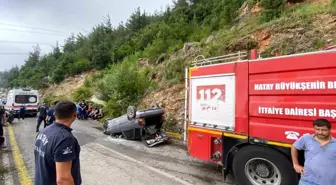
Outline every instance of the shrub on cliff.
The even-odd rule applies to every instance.
[[[181,82],[182,81],[183,81],[185,74],[185,70],[186,62],[182,59],[179,58],[174,60],[166,62],[165,65],[163,78],[164,82],[168,83],[169,84],[176,84]]]
[[[104,77],[97,82],[95,86],[95,90],[97,93],[99,98],[107,102],[105,109],[105,115],[114,117],[123,114],[126,110],[129,105],[135,105],[141,97],[152,84],[148,76],[148,68],[142,68],[134,61],[138,57],[134,55],[126,58],[122,63],[115,64],[114,63],[106,73]]]
[[[53,105],[55,101],[69,100],[69,99],[63,96],[56,96],[52,95],[48,95],[43,97],[43,101],[42,101],[43,103],[48,105],[51,106]]]
[[[267,22],[277,18],[280,17],[284,7],[284,3],[285,4],[287,0],[261,0],[260,3],[264,10],[262,13],[261,20],[263,22]]]
[[[92,97],[93,93],[92,89],[89,87],[83,86],[75,90],[72,94],[72,98],[75,102],[79,102],[81,101],[90,99]]]

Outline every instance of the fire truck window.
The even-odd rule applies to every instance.
[[[15,103],[19,103],[23,104],[28,103],[36,103],[37,101],[37,97],[34,95],[16,95],[15,98]]]

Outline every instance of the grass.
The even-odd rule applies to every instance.
[[[165,65],[163,77],[163,81],[167,84],[177,84],[183,81],[185,72],[184,70],[185,64],[186,66],[186,61],[185,61],[181,58],[179,58],[174,60],[168,61],[163,65]]]
[[[8,173],[8,169],[4,167],[0,167],[0,175],[7,173]]]
[[[333,0],[333,4],[329,7],[329,11],[332,15],[336,15],[336,0]]]
[[[283,16],[289,16],[295,19],[301,19],[303,20],[308,19],[315,15],[323,13],[328,13],[329,11],[326,5],[322,4],[315,4],[307,3],[304,3],[293,6],[286,11],[285,12]]]

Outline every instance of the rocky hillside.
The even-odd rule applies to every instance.
[[[154,103],[158,104],[166,109],[167,117],[166,130],[182,133],[182,127],[184,112],[184,67],[200,55],[209,57],[253,49],[258,49],[261,57],[275,56],[276,51],[283,55],[320,50],[327,45],[336,45],[336,0],[241,0],[233,1],[213,0],[205,1],[201,0],[189,2],[182,0],[178,0],[173,9],[167,9],[162,15],[152,16],[143,15],[138,12],[132,15],[128,25],[112,29],[109,21],[96,28],[89,37],[80,36],[76,39],[70,38],[66,44],[63,52],[56,50],[49,55],[34,63],[34,57],[39,55],[37,50],[33,52],[28,64],[17,72],[13,69],[8,78],[8,85],[28,85],[40,88],[45,97],[54,97],[70,98],[77,101],[84,99],[92,99],[104,102],[107,116],[113,117],[124,113],[128,105],[136,105],[140,108],[150,107]],[[57,68],[47,74],[54,74],[47,78],[42,75],[32,77],[32,80],[27,80],[25,75],[37,66],[42,66],[47,70],[51,64],[57,64]],[[39,77],[43,77],[38,84],[34,83]],[[85,72],[92,69],[99,72],[92,73]],[[137,20],[141,20],[144,24],[139,26]]]
[[[50,96],[54,96],[63,97],[69,99],[71,99],[72,92],[79,88],[84,84],[84,79],[89,75],[86,73],[82,73],[84,74],[77,75],[70,77],[66,78],[65,80],[58,84],[53,84],[51,85],[47,88],[43,88],[39,90],[39,92],[41,95],[42,99],[45,97]]]
[[[52,84],[48,87],[39,89],[39,92],[41,96],[41,99],[45,100],[46,99],[66,99],[73,100],[73,92],[74,92],[78,89],[84,85],[86,79],[90,78],[95,74],[99,72],[94,70],[92,71],[86,72],[73,76],[67,78],[58,84]],[[93,102],[95,102],[93,103],[104,105],[105,103],[97,98],[97,97],[93,95],[89,99],[85,99]]]
[[[288,4],[285,13],[281,18],[265,24],[255,24],[258,16],[258,12],[263,11],[259,6],[249,7],[245,3],[241,9],[241,21],[235,26],[228,30],[223,30],[218,32],[213,35],[206,38],[200,43],[186,43],[184,48],[179,51],[177,55],[188,61],[192,61],[193,57],[209,52],[209,48],[214,53],[218,54],[222,53],[217,51],[224,51],[227,53],[238,51],[245,48],[245,45],[250,43],[255,45],[262,57],[269,57],[274,56],[277,50],[282,55],[292,54],[320,50],[323,46],[336,45],[336,16],[335,12],[331,11],[330,6],[331,1],[321,0],[316,0],[298,4]],[[165,107],[169,113],[169,129],[176,132],[181,132],[183,127],[180,123],[183,123],[184,109],[184,81],[176,85],[166,85],[156,91],[145,94],[140,103],[148,106],[154,102]],[[160,69],[163,65],[156,67],[159,75],[162,69]],[[173,62],[174,61],[168,60],[165,63]],[[177,54],[171,57],[175,58]]]

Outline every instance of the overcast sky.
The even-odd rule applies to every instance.
[[[41,53],[48,53],[52,49],[51,45],[55,45],[57,40],[62,46],[64,39],[72,33],[86,32],[91,30],[93,26],[99,24],[105,15],[110,14],[112,24],[116,26],[121,21],[125,22],[134,10],[138,7],[151,13],[158,11],[164,10],[167,5],[171,4],[172,0],[0,0],[0,70],[9,69],[16,65],[22,65],[32,49],[33,43],[38,43],[41,49]],[[41,29],[52,30],[53,32],[43,30]],[[37,29],[26,28],[28,27],[33,27]]]

